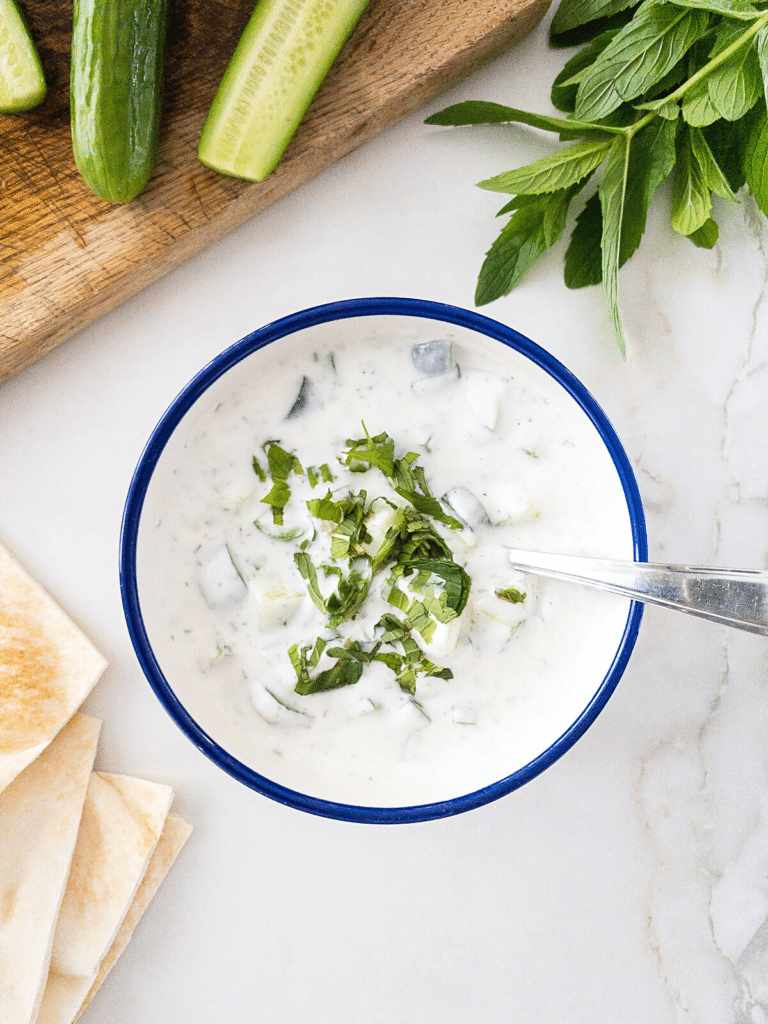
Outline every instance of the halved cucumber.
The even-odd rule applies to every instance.
[[[40,104],[46,95],[46,84],[36,48],[15,0],[0,0],[0,112],[10,113],[28,110]]]
[[[260,182],[274,169],[336,57],[367,5],[368,0],[261,0],[246,27],[218,89],[201,134],[198,155],[203,164],[222,173]]]
[[[139,195],[150,178],[157,157],[168,0],[76,0],[74,8],[70,86],[72,139],[75,162],[84,181],[98,196],[110,202],[125,203]]]

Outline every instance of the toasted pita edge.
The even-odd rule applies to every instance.
[[[175,812],[171,812],[168,816],[162,833],[134,899],[112,944],[102,963],[98,973],[74,1020],[74,1024],[90,1003],[128,944],[135,929],[152,899],[155,895],[192,831],[192,827]]]
[[[37,908],[41,916],[34,949],[14,947],[21,968],[33,968],[36,976],[24,980],[9,962],[4,963],[5,969],[10,972],[18,1010],[26,998],[23,1024],[30,1024],[35,1021],[43,995],[51,956],[55,926],[66,886],[88,783],[96,753],[101,724],[99,719],[76,713],[36,760],[15,778],[0,796],[0,804],[12,814],[23,814],[27,825],[37,820],[44,828],[47,824],[60,844],[57,851],[51,845],[51,837],[40,836],[34,845],[43,854],[37,864],[52,876],[47,883],[41,878],[34,880],[34,896],[43,903]],[[66,818],[52,823],[49,815],[30,816],[31,809],[51,794],[55,782],[55,805],[60,811],[66,806]],[[19,1019],[9,1007],[3,1007],[9,1016],[2,1018],[10,1024]],[[20,850],[16,855],[24,858],[24,867],[29,870],[29,850]],[[21,989],[26,983],[28,988],[20,1003]],[[46,883],[50,886],[49,897],[45,898]],[[11,834],[11,844],[18,840]]]
[[[107,665],[106,659],[47,591],[14,557],[0,542],[0,622],[11,645],[4,649],[3,634],[0,629],[0,681],[8,687],[4,709],[0,699],[0,740],[12,746],[0,750],[0,793],[4,790],[45,748],[71,718],[101,677]],[[6,733],[10,723],[17,723],[27,717],[28,740],[10,739]],[[14,679],[25,678],[24,696],[20,697]],[[32,681],[38,680],[40,685],[26,685],[31,673]],[[26,641],[18,643],[18,632]]]

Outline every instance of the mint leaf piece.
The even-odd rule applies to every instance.
[[[603,224],[601,245],[602,251],[602,271],[603,287],[621,356],[626,356],[626,348],[618,301],[618,276],[622,230],[630,153],[630,138],[617,138],[614,142],[607,160],[599,190]]]
[[[701,228],[708,219],[711,207],[711,196],[704,171],[699,162],[693,145],[692,133],[699,129],[692,129],[686,126],[681,136],[674,176],[671,221],[673,229],[684,235],[689,235]]]
[[[368,652],[359,641],[348,641],[344,648],[328,648],[326,654],[338,659],[333,666],[312,676],[301,674],[294,690],[302,696],[352,685],[359,681],[366,663],[370,662],[374,656],[373,652]]]
[[[733,57],[710,74],[707,80],[708,94],[712,104],[722,117],[730,121],[736,121],[745,115],[763,94],[763,82],[755,46],[742,47]]]
[[[755,42],[756,54],[764,86],[764,97],[768,102],[768,27],[764,26],[756,33]]]
[[[567,189],[539,197],[513,214],[487,253],[479,274],[475,295],[475,304],[480,306],[507,294],[520,283],[530,268],[548,247],[558,240],[564,228],[567,212],[574,190]]]
[[[759,17],[761,12],[756,9],[748,0],[670,0],[675,6],[699,9],[741,20],[753,20]]]
[[[683,118],[688,124],[698,127],[704,127],[714,123],[721,117],[719,110],[715,107],[710,97],[706,78],[695,87],[690,89],[683,98],[681,109]]]
[[[719,235],[719,231],[718,226],[712,218],[708,218],[701,227],[697,229],[688,236],[695,245],[700,248],[711,249],[717,242]]]
[[[676,123],[657,118],[637,133],[633,141],[629,157],[622,223],[619,266],[623,265],[638,248],[645,228],[649,206],[658,187],[672,172],[676,160],[675,141],[677,128]]]
[[[764,214],[768,215],[768,123],[764,111],[752,128],[746,149],[744,164],[744,169],[747,183],[750,191],[760,209]]]
[[[564,279],[566,285],[570,290],[598,284],[602,281],[602,255],[601,251],[602,219],[599,195],[596,191],[587,201],[577,218],[565,256]]]
[[[346,439],[347,448],[340,459],[341,463],[359,471],[364,471],[373,466],[377,467],[385,476],[392,478],[394,474],[394,441],[384,432],[372,437],[366,432],[366,437],[361,439]]]
[[[636,4],[637,0],[562,0],[555,14],[551,27],[552,34],[559,35],[598,19],[607,18]]]
[[[746,184],[745,164],[746,154],[751,134],[755,124],[765,116],[765,104],[761,101],[752,108],[746,116],[735,122],[729,122],[723,119],[703,128],[702,132],[718,165],[722,170],[731,189],[735,194]]]
[[[580,79],[574,77],[586,71],[614,37],[617,30],[610,30],[602,33],[570,58],[553,81],[550,97],[553,104],[559,110],[570,113],[575,111],[577,90]]]
[[[725,199],[734,200],[734,194],[722,170],[716,161],[701,129],[691,127],[690,131],[692,151],[699,165],[704,183],[713,193]]]
[[[636,99],[658,82],[672,69],[698,38],[704,35],[709,25],[709,14],[699,10],[684,10],[665,3],[654,3],[640,8],[630,23],[621,30],[597,59],[579,86],[575,113],[579,119],[593,121],[606,115],[618,107],[622,101]]]
[[[603,138],[576,142],[550,155],[516,170],[508,171],[478,183],[478,187],[491,191],[519,194],[538,194],[558,191],[581,181],[588,176],[603,162],[611,146],[611,141]]]
[[[535,128],[556,132],[580,132],[587,135],[596,132],[603,134],[611,132],[611,128],[604,125],[532,113],[488,101],[465,101],[449,107],[427,118],[424,123],[430,125],[455,126],[501,123],[519,123]]]
[[[500,588],[495,591],[496,596],[503,600],[513,603],[521,603],[525,601],[527,594],[521,592],[515,588]]]

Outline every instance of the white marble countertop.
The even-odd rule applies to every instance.
[[[179,389],[206,361],[236,339],[279,316],[325,301],[368,295],[411,295],[472,308],[476,271],[497,229],[498,196],[473,188],[473,182],[544,155],[554,143],[539,133],[512,127],[447,130],[424,127],[424,116],[462,98],[479,98],[546,112],[549,84],[565,58],[547,48],[545,26],[529,39],[0,387],[0,538],[58,599],[108,657],[111,666],[83,709],[104,721],[97,766],[172,784],[178,810],[196,829],[121,960],[83,1019],[83,1024],[598,1024],[739,1024],[768,1021],[768,706],[765,639],[648,607],[635,652],[614,696],[588,733],[552,768],[514,794],[462,816],[417,825],[365,826],[327,820],[277,805],[229,778],[192,747],[163,711],[142,676],[123,621],[116,568],[121,510],[133,468],[152,426]],[[562,283],[563,241],[512,295],[482,310],[550,350],[584,382],[611,418],[634,466],[647,514],[650,556],[654,560],[761,567],[768,565],[768,378],[767,225],[748,198],[720,209],[721,240],[712,251],[699,250],[669,230],[666,192],[653,208],[643,245],[619,276],[629,352],[625,363],[616,351],[599,288],[570,293]]]

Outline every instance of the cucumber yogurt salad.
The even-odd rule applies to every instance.
[[[198,400],[167,445],[147,494],[140,545],[142,602],[150,640],[169,684],[202,727],[229,752],[266,778],[318,798],[375,807],[437,802],[477,790],[526,765],[560,736],[587,706],[611,665],[627,620],[627,600],[515,572],[508,565],[509,548],[632,558],[632,538],[626,498],[611,458],[589,418],[560,385],[520,353],[461,328],[431,322],[407,327],[371,318],[364,334],[343,320],[270,344],[229,371]]]

